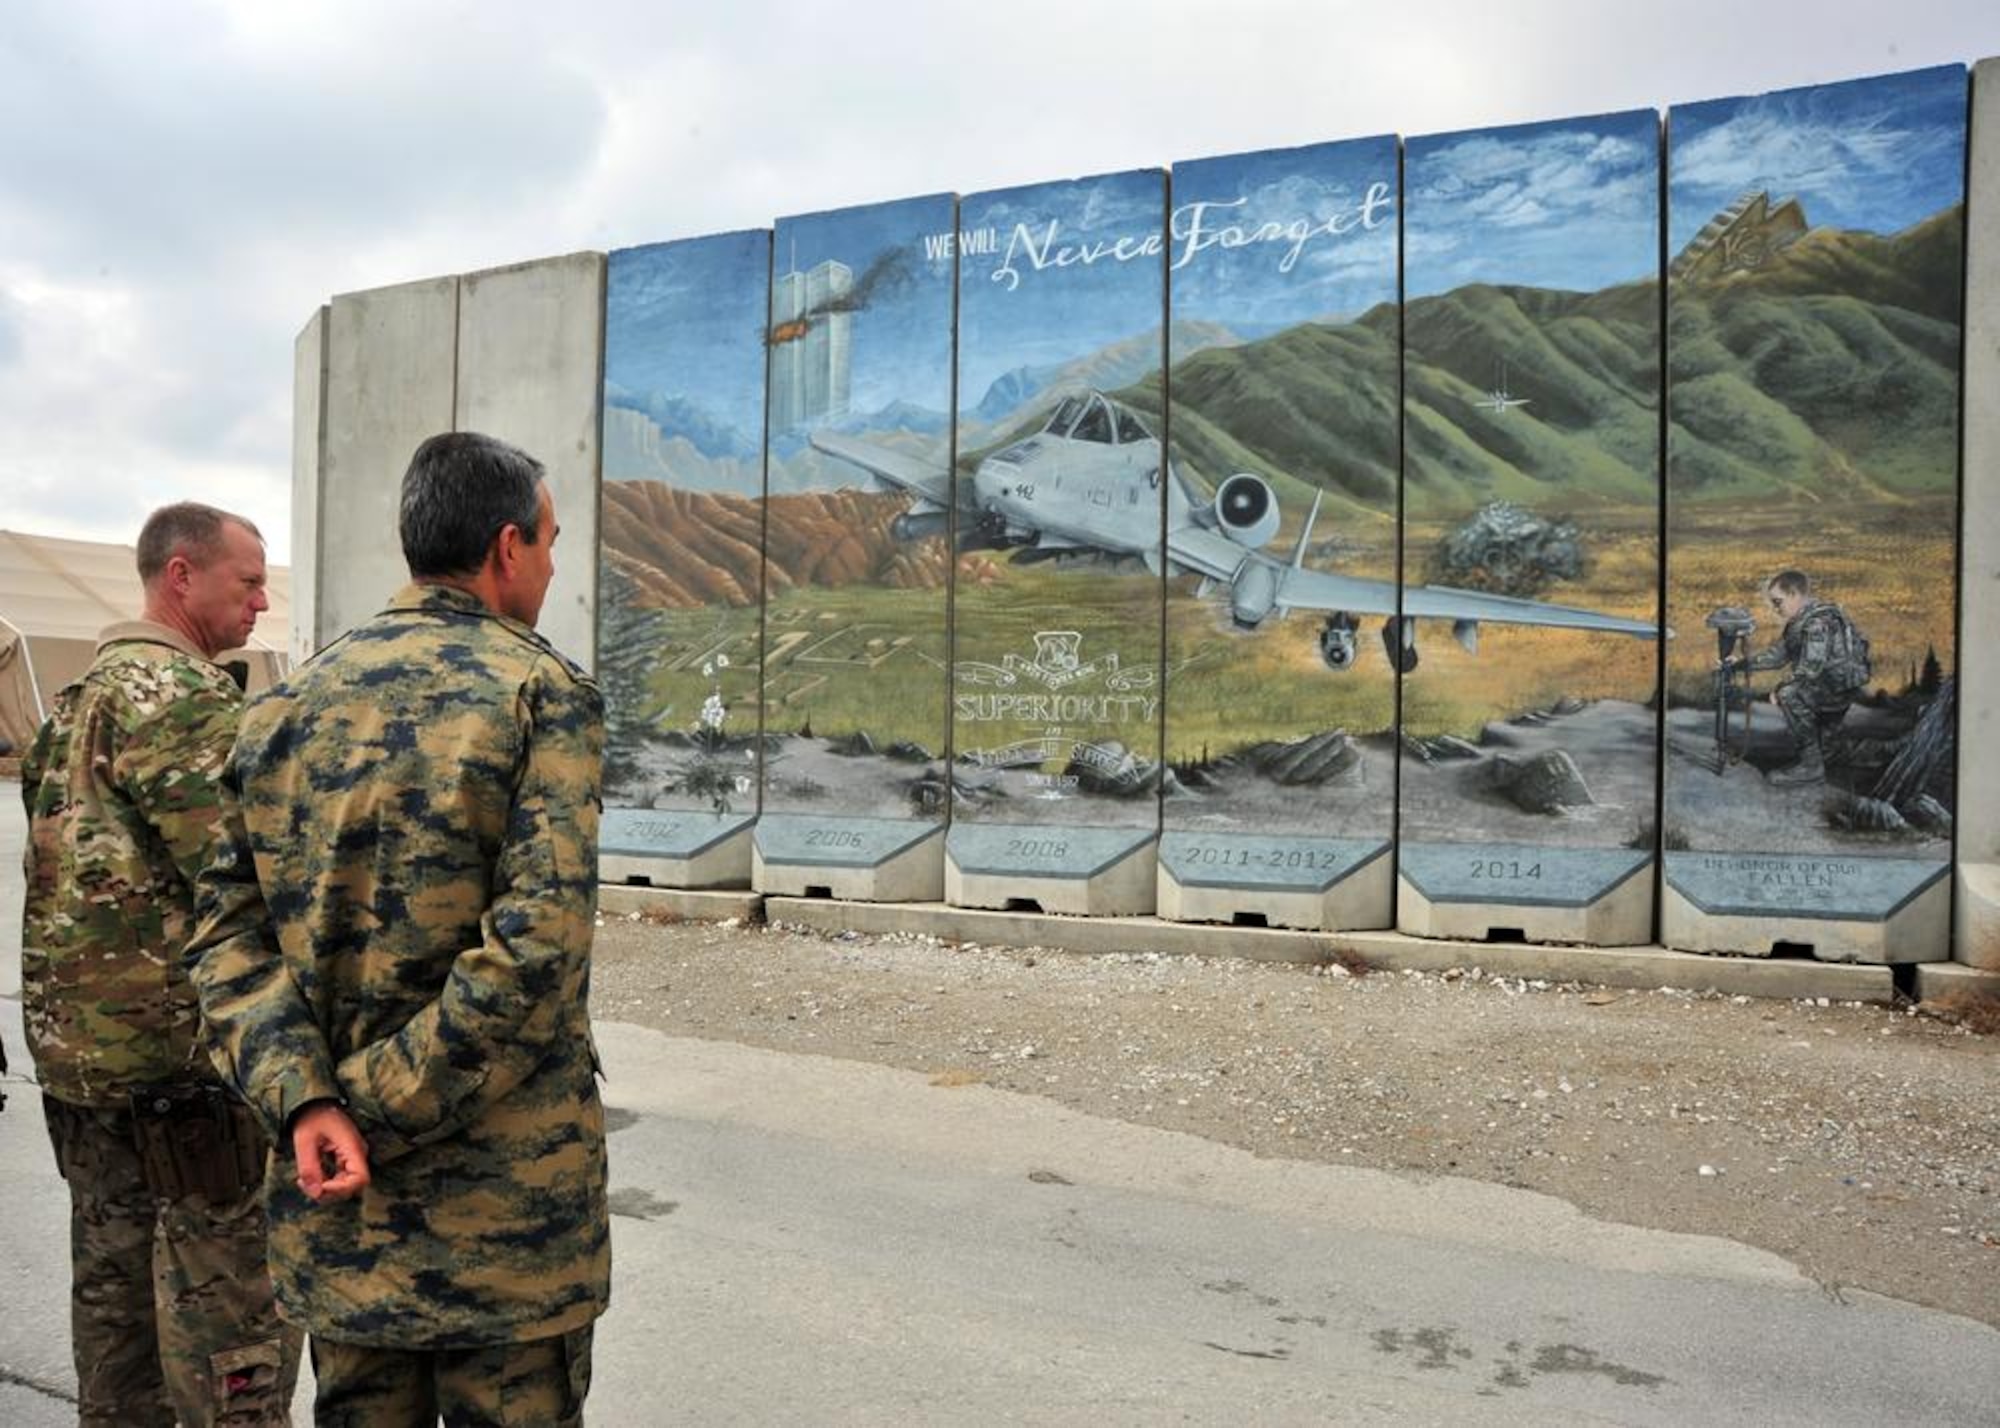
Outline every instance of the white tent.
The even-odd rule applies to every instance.
[[[61,539],[0,530],[0,744],[22,751],[45,716],[54,694],[86,670],[102,627],[139,616],[143,601],[133,546]],[[290,570],[274,565],[268,569],[269,611],[261,617],[248,647],[222,656],[224,662],[243,661],[251,689],[263,688],[285,672],[290,610]]]

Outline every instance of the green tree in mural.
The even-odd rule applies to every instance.
[[[1934,645],[1929,645],[1916,685],[1918,692],[1928,699],[1937,695],[1943,682],[1942,668]]]

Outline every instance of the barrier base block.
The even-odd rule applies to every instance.
[[[753,830],[751,884],[756,891],[774,895],[815,896],[862,902],[923,902],[940,900],[944,884],[944,831],[939,824],[901,819],[782,814],[764,814]]]
[[[753,815],[664,810],[605,809],[600,830],[599,882],[691,889],[748,887],[751,869]]]
[[[1957,868],[1955,909],[1954,960],[1979,970],[2000,973],[2000,863],[1963,862]]]
[[[1158,864],[1158,916],[1169,921],[1222,923],[1318,930],[1359,930],[1387,928],[1393,920],[1393,877],[1389,843],[1383,840],[1256,836],[1171,830],[1162,836]]]
[[[952,827],[946,841],[945,902],[958,907],[1027,910],[1087,916],[1133,916],[1153,913],[1156,903],[1156,832],[1152,829],[1015,825],[957,825]]]
[[[1652,857],[1644,851],[1624,849],[1583,849],[1504,844],[1405,843],[1399,853],[1397,929],[1412,936],[1483,941],[1519,941],[1624,946],[1644,944],[1651,940],[1653,905]]]
[[[1767,956],[1779,952],[1809,955],[1819,960],[1884,964],[1941,961],[1950,957],[1952,879],[1948,863],[1940,861],[1830,855],[1670,852],[1665,857],[1661,934],[1664,945],[1688,951]]]

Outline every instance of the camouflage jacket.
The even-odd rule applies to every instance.
[[[193,927],[193,886],[218,833],[220,776],[242,707],[242,695],[228,674],[167,627],[138,620],[108,627],[89,671],[61,691],[23,761],[22,790],[29,830],[25,855],[22,984],[26,1036],[44,1091],[68,1103],[100,1107],[123,1105],[131,1087],[214,1075],[198,1046],[198,1003],[179,960]]]
[[[285,1317],[332,1341],[417,1349],[461,1347],[545,1337],[587,1324],[609,1303],[605,1138],[586,1003],[594,918],[603,713],[598,687],[531,630],[450,587],[409,585],[383,613],[334,644],[250,706],[223,780],[224,837],[197,890],[201,924],[187,953],[217,1060],[280,1145],[267,1184],[271,1273]],[[369,1140],[373,1184],[356,1199],[314,1205],[297,1189],[283,1131],[295,1109],[316,1098],[340,1098]]]
[[[1748,669],[1767,671],[1790,665],[1795,682],[1831,693],[1851,692],[1865,685],[1869,676],[1867,646],[1838,604],[1813,599],[1785,624],[1780,639],[1748,659]]]

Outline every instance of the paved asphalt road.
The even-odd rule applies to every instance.
[[[1829,1294],[1774,1256],[1721,1241],[1594,1222],[1548,1197],[1465,1181],[1408,1179],[1355,1168],[1266,1160],[1188,1136],[1083,1116],[1040,1100],[976,1086],[934,1086],[915,1073],[680,1038],[620,1024],[600,1025],[613,1129],[615,1305],[600,1328],[593,1424],[932,1422],[1552,1422],[1987,1423],[2000,1396],[2000,1333],[1976,1323],[1865,1294]],[[73,1422],[65,1327],[65,1213],[30,1088],[15,1083],[0,1145],[0,1422],[22,1428]],[[11,786],[0,788],[0,1024],[18,1053],[19,818]]]

